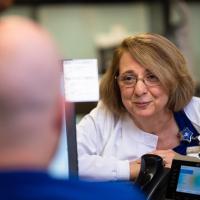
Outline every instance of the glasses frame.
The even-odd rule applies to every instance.
[[[117,80],[118,84],[122,84],[121,85],[126,87],[127,88],[131,88],[135,87],[138,81],[140,80],[144,83],[146,87],[154,87],[160,85],[160,81],[158,78],[157,81],[153,82],[148,82],[150,81],[146,80],[147,76],[146,76],[143,78],[139,78],[136,76],[135,75],[135,79],[136,77],[135,82],[128,84],[127,85],[126,80],[123,80],[123,76],[124,76],[122,73],[121,75],[115,76],[115,80]]]

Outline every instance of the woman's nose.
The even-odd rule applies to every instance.
[[[138,96],[140,96],[147,93],[148,90],[147,87],[144,82],[143,79],[138,79],[135,85],[134,90],[134,94]]]

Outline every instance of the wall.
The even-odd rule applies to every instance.
[[[143,31],[147,31],[148,27],[147,8],[142,4],[137,4],[125,5],[116,5],[80,6],[82,5],[74,6],[54,6],[42,7],[39,12],[39,19],[42,24],[47,27],[48,30],[53,33],[65,57],[72,58],[87,58],[96,57],[96,50],[95,39],[99,33],[108,33],[113,26],[120,25],[124,27],[127,31],[131,33]]]
[[[38,21],[43,25],[52,33],[60,48],[64,58],[91,58],[98,57],[97,52],[97,46],[95,40],[99,34],[109,34],[114,26],[119,28],[118,24],[126,30],[124,34],[132,34],[138,32],[154,31],[155,32],[162,33],[163,30],[162,25],[162,21],[160,5],[141,3],[131,3],[127,4],[118,4],[78,5],[55,5],[38,7],[36,13],[31,7],[13,7],[4,14],[18,14],[28,16],[36,15]],[[194,2],[188,4],[189,15],[188,37],[182,40],[184,54],[188,57],[189,65],[192,72],[198,81],[200,78],[200,36],[200,25],[199,20],[200,16],[200,3]]]

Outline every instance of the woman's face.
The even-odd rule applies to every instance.
[[[159,116],[163,114],[167,110],[166,106],[169,98],[167,93],[161,85],[159,80],[156,76],[136,62],[127,51],[122,56],[120,60],[119,67],[119,75],[118,82],[121,94],[122,101],[125,107],[130,114],[134,118],[140,117],[144,118]],[[134,84],[132,82],[133,79],[136,80]],[[125,82],[126,79],[126,84]]]

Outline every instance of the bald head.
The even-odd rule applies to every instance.
[[[59,76],[58,57],[53,44],[48,34],[37,25],[25,19],[17,17],[11,17],[0,20],[0,98],[2,103],[5,103],[5,109],[7,103],[13,104],[22,102],[24,107],[28,101],[41,103],[50,100],[54,94],[55,90],[57,90],[59,80]],[[3,98],[7,98],[5,102],[3,102]],[[8,110],[9,106],[13,106],[8,104]]]
[[[18,148],[25,147],[31,149],[31,145],[37,145],[39,150],[42,139],[47,140],[48,137],[51,143],[51,139],[48,134],[55,131],[56,117],[58,116],[58,112],[60,93],[60,79],[59,58],[55,47],[48,33],[35,23],[29,20],[19,17],[8,17],[0,19],[0,148],[6,149],[10,146]]]

